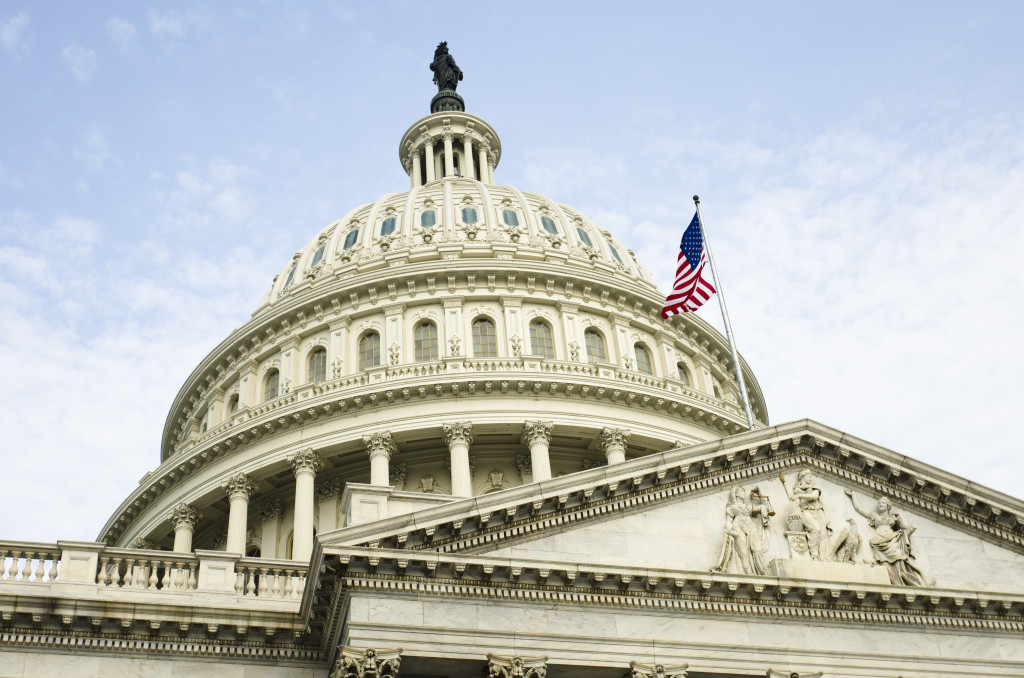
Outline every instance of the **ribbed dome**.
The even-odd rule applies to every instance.
[[[444,260],[457,256],[473,258],[499,257],[543,258],[545,249],[567,253],[569,265],[614,272],[653,285],[652,275],[619,240],[576,210],[540,194],[523,192],[511,186],[489,186],[471,179],[451,178],[422,185],[408,192],[387,194],[373,203],[357,207],[341,219],[326,226],[285,265],[260,303],[257,315],[286,296],[308,288],[324,277],[358,271],[376,262]]]

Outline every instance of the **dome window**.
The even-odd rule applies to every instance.
[[[617,262],[624,265],[624,263],[619,254],[616,248],[610,243],[608,245],[611,252],[613,256]]]
[[[653,368],[650,353],[642,344],[638,343],[634,345],[634,353],[636,361],[636,366],[638,371],[644,374],[653,375]]]
[[[472,323],[472,337],[474,357],[488,358],[493,357],[497,357],[497,344],[496,327],[492,320],[485,318],[479,318]]]
[[[414,358],[416,362],[421,362],[438,360],[438,334],[436,325],[431,322],[422,322],[414,328]]]
[[[320,262],[323,258],[325,250],[326,242],[317,249],[310,264],[309,268],[312,269],[316,267]]]
[[[539,355],[548,358],[555,358],[553,343],[553,337],[551,328],[546,322],[539,320],[534,320],[530,322],[529,328],[531,344],[531,351],[533,355]]]
[[[267,374],[264,381],[264,400],[265,402],[277,397],[279,389],[279,382],[280,378],[278,370],[274,369]]]
[[[686,386],[690,386],[690,380],[686,369],[683,363],[677,363],[678,376],[679,380]]]
[[[420,224],[422,228],[430,228],[434,226],[436,222],[436,212],[433,210],[428,210],[421,213]]]
[[[395,227],[396,221],[395,217],[388,217],[382,221],[380,232],[380,236],[389,236],[395,231]]]
[[[557,235],[558,233],[557,227],[553,219],[546,216],[542,216],[541,219],[543,229],[547,232],[552,235]]]
[[[308,362],[308,374],[310,383],[319,383],[326,380],[327,351],[324,347],[319,347],[310,354]]]
[[[463,207],[462,210],[462,221],[468,225],[472,225],[477,223],[477,213],[475,208],[471,207]]]
[[[239,394],[236,393],[231,396],[228,403],[228,414],[233,415],[238,412],[239,404]]]
[[[589,235],[584,229],[577,227],[577,232],[580,239],[587,247],[593,247],[593,243]]]
[[[515,210],[509,209],[504,209],[502,212],[502,217],[503,221],[506,225],[511,227],[515,227],[519,226],[518,216]]]
[[[369,332],[359,340],[358,351],[358,366],[359,370],[365,370],[380,365],[380,335],[376,332]]]
[[[293,282],[294,278],[297,268],[297,263],[291,269],[287,276],[283,286],[282,287],[282,291],[290,286]]]
[[[343,246],[343,250],[347,250],[355,245],[360,231],[356,229],[349,232],[346,236]]]
[[[604,338],[596,329],[591,328],[585,331],[584,336],[588,360],[591,362],[603,362],[607,361],[607,353]]]

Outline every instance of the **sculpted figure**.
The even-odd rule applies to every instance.
[[[418,491],[423,493],[446,494],[448,493],[439,487],[435,482],[435,477],[431,474],[428,473],[420,478],[419,483]]]
[[[769,506],[756,487],[748,496],[743,487],[737,486],[731,491],[729,501],[726,507],[725,541],[718,563],[711,572],[739,572],[745,574],[765,575],[768,570],[765,555],[768,548],[768,534],[766,529],[771,512]]]
[[[457,83],[463,79],[463,73],[456,63],[453,57],[449,54],[447,42],[441,42],[436,49],[433,62],[430,65],[430,70],[434,72],[433,81],[438,87],[438,91],[447,90],[456,91]]]
[[[511,484],[505,481],[504,471],[496,468],[489,472],[487,481],[482,493],[484,494],[501,490],[511,487]]]
[[[855,510],[867,519],[869,524],[875,531],[869,540],[872,554],[876,562],[883,565],[887,568],[891,583],[899,585],[925,586],[934,584],[934,580],[929,581],[919,569],[909,561],[913,560],[910,538],[916,528],[895,511],[887,498],[881,497],[873,511],[860,506],[852,491],[848,489],[846,493],[850,498]]]
[[[545,678],[547,657],[537,657],[533,658],[516,656],[511,657],[487,654],[488,664],[486,671],[488,678]]]
[[[392,650],[386,650],[379,653],[373,649],[360,650],[345,646],[341,646],[339,656],[329,678],[397,678],[399,668],[401,660],[400,655],[402,649]]]
[[[808,553],[812,559],[821,560],[827,560],[829,556],[829,551],[824,510],[821,500],[821,490],[815,483],[814,475],[810,470],[804,469],[798,473],[795,485],[790,496],[791,502],[786,511],[787,523],[792,530],[795,526],[797,515],[807,539]]]
[[[841,531],[839,535],[834,541],[830,554],[830,559],[838,562],[851,564],[856,562],[856,558],[861,542],[861,538],[855,522],[853,518],[848,518],[847,521],[848,526]]]

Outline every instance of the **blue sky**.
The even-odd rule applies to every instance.
[[[0,341],[8,385],[0,399],[6,511],[0,512],[0,537],[39,540],[90,539],[144,473],[157,465],[160,430],[172,398],[194,365],[249,314],[290,255],[351,207],[408,187],[396,155],[401,133],[427,111],[434,88],[428,66],[436,43],[445,39],[466,75],[460,89],[469,110],[497,128],[504,150],[496,179],[573,205],[627,242],[665,286],[674,267],[669,252],[692,214],[691,194],[700,193],[741,350],[757,373],[774,422],[810,417],[1019,497],[1024,470],[1017,428],[1024,405],[1024,310],[1019,262],[1024,256],[1024,88],[1021,83],[1024,6],[1017,3],[563,3],[181,3],[14,2],[0,4],[0,121]],[[713,305],[700,315],[718,324]]]

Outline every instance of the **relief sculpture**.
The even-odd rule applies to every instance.
[[[774,515],[768,497],[762,495],[759,489],[755,487],[748,495],[743,486],[737,486],[731,490],[726,509],[725,539],[718,563],[711,570],[712,572],[766,575],[768,571],[766,554],[768,550],[768,529],[770,517]]]
[[[934,584],[934,580],[927,580],[923,572],[910,562],[913,558],[910,539],[916,528],[904,519],[900,513],[896,512],[888,499],[884,497],[880,497],[873,511],[860,505],[850,489],[846,489],[846,493],[850,498],[855,510],[868,520],[868,525],[874,529],[874,534],[868,539],[874,561],[885,566],[892,584],[914,586],[926,586]]]
[[[828,533],[831,531],[826,520],[824,509],[821,499],[821,489],[817,484],[814,475],[810,470],[804,469],[798,473],[792,491],[786,485],[784,475],[779,477],[787,491],[790,500],[785,509],[786,536],[796,557],[808,557],[815,560],[828,560],[830,556]]]

